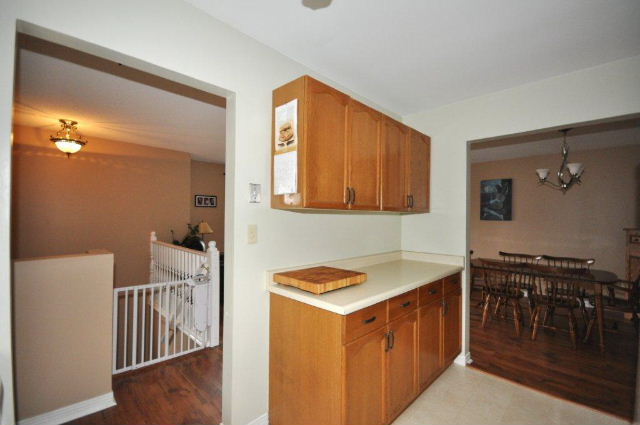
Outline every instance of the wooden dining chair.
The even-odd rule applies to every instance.
[[[495,317],[500,317],[501,308],[505,307],[501,317],[506,318],[506,311],[510,305],[513,310],[513,318],[517,337],[521,335],[522,321],[522,313],[520,305],[520,300],[523,296],[520,286],[521,278],[524,274],[520,264],[515,264],[505,263],[501,261],[487,260],[481,260],[481,267],[483,278],[483,303],[482,326],[484,329],[492,313]],[[491,312],[492,304],[495,304],[494,310]]]
[[[543,255],[542,260],[547,266],[573,270],[577,270],[588,271],[595,262],[595,259],[591,258],[560,257],[547,255]],[[584,324],[587,328],[592,312],[590,315],[587,309],[588,303],[592,308],[594,305],[593,294],[589,294],[582,286],[580,289],[580,298],[581,305],[580,309]]]
[[[511,253],[499,251],[499,255],[504,262],[514,264],[538,264],[542,258],[542,255],[538,255],[517,253]],[[526,300],[529,313],[530,325],[531,327],[533,324],[532,319],[535,306],[535,300],[531,295],[533,289],[530,280],[530,274],[528,273],[521,276],[521,289]]]
[[[639,302],[640,304],[640,276],[634,281],[620,281],[614,284],[607,285],[608,293],[603,299],[603,312],[610,311],[631,316],[630,320],[632,321],[637,335],[640,331]],[[596,312],[592,311],[586,329],[584,342],[588,341],[597,319]],[[614,329],[617,329],[617,322],[614,322]]]
[[[540,327],[558,330],[554,323],[548,325],[548,319],[553,317],[554,313],[561,309],[566,310],[569,323],[569,333],[572,346],[576,350],[578,333],[575,311],[580,309],[581,305],[580,296],[580,290],[578,276],[574,270],[540,265],[528,265],[533,287],[533,296],[535,303],[535,307],[533,315],[533,327],[531,335],[531,340],[536,340]]]

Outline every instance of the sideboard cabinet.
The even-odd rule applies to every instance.
[[[271,425],[384,425],[392,423],[396,417],[450,365],[461,349],[460,273],[452,275],[346,315],[341,315],[276,294],[271,293],[270,320],[270,388],[269,415]]]

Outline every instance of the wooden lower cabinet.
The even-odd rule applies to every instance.
[[[385,399],[385,370],[387,338],[387,329],[383,327],[346,345],[344,351],[345,377],[344,375],[345,389],[343,408],[343,423],[351,425],[382,425],[386,423]]]
[[[388,425],[451,363],[460,351],[460,290],[455,286],[444,292],[446,278],[345,316],[340,315],[275,294],[271,294],[270,335],[270,368],[269,413],[271,425]]]
[[[443,310],[443,357],[445,364],[450,364],[458,355],[461,351],[461,293],[459,289],[444,295]]]
[[[442,354],[442,300],[439,299],[421,307],[418,312],[419,332],[419,389],[423,390],[438,377],[442,370],[444,365]]]
[[[418,393],[418,381],[417,377],[418,369],[417,359],[418,333],[418,325],[417,314],[416,310],[388,324],[389,345],[387,353],[387,365],[386,369],[387,383],[387,415],[388,423],[392,421],[411,403]]]

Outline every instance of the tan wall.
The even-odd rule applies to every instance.
[[[546,168],[555,169],[559,164],[559,155],[549,155],[471,164],[471,246],[475,257],[497,258],[499,250],[515,252],[593,258],[597,259],[595,267],[613,271],[621,277],[625,275],[625,252],[624,227],[637,227],[640,223],[640,146],[572,152],[571,162],[582,162],[585,166],[582,185],[571,188],[565,195],[548,187],[538,187],[535,169]],[[494,178],[513,178],[513,221],[480,221],[480,181]]]
[[[170,229],[175,229],[177,238],[184,236],[190,217],[190,156],[186,153],[119,142],[92,138],[82,151],[68,159],[48,141],[50,132],[27,127],[14,127],[12,230],[12,257],[20,258],[68,254],[99,248],[107,249],[115,254],[115,281],[118,286],[147,283],[149,270],[149,233],[155,229],[160,240],[170,241]]]
[[[213,234],[205,235],[205,242],[215,240],[219,251],[224,251],[224,213],[225,191],[225,165],[196,161],[191,161],[191,223],[197,224],[204,220],[212,227]],[[217,208],[195,207],[194,198],[195,194],[213,195],[217,196]]]
[[[24,419],[111,392],[111,338],[112,295],[114,256],[110,253],[101,253],[20,260],[14,261],[14,315],[15,359],[18,419]]]

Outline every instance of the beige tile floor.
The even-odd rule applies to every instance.
[[[629,425],[626,421],[579,405],[558,399],[468,367],[459,366],[454,364],[415,401],[392,425],[481,425],[485,424],[498,425],[539,425],[543,424],[582,425]]]

